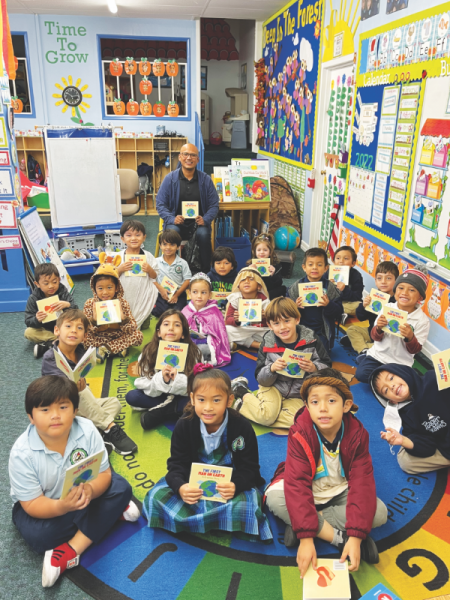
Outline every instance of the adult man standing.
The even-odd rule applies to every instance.
[[[219,199],[213,183],[210,176],[196,168],[199,161],[198,149],[192,144],[186,144],[181,148],[179,156],[181,167],[169,173],[164,179],[157,194],[156,203],[158,213],[164,222],[164,229],[174,229],[180,234],[183,240],[190,239],[194,231],[195,223],[197,224],[196,240],[200,251],[200,258],[202,270],[206,273],[210,270],[211,252],[211,225],[219,211]],[[182,205],[183,201],[199,201],[199,215],[194,219],[187,219],[182,216]]]

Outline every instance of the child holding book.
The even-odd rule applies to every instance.
[[[208,276],[203,273],[197,273],[190,281],[189,289],[191,299],[189,303],[182,311],[188,322],[191,337],[202,353],[204,362],[208,362],[214,366],[225,366],[231,362],[230,347],[222,314],[215,301],[211,299],[211,282]]]
[[[46,376],[33,381],[28,388],[25,397],[25,407],[30,423],[27,429],[15,442],[9,457],[9,475],[11,487],[11,496],[14,503],[12,517],[15,525],[25,540],[36,553],[45,554],[42,573],[42,587],[51,587],[65,570],[78,566],[81,554],[93,543],[98,543],[121,518],[128,521],[136,521],[140,515],[137,506],[131,501],[132,491],[130,484],[122,477],[111,470],[106,450],[100,435],[92,422],[77,415],[79,397],[77,386],[66,377]],[[81,460],[99,452],[103,452],[99,474],[95,479],[72,488],[65,498],[61,499],[66,470]]]
[[[400,326],[399,331],[402,337],[384,332],[383,328],[387,326],[388,322],[384,314],[378,316],[370,334],[375,343],[366,353],[358,358],[358,364],[355,376],[361,382],[368,383],[371,373],[378,367],[384,364],[391,363],[401,364],[412,367],[415,354],[421,351],[423,345],[427,339],[430,327],[429,319],[422,310],[421,303],[425,300],[428,281],[428,271],[423,267],[418,265],[414,268],[408,269],[397,278],[394,287],[395,303],[386,303],[386,307],[401,310],[407,312],[407,323]]]
[[[252,259],[267,259],[271,260],[269,269],[270,275],[263,278],[269,293],[269,299],[273,300],[274,298],[286,296],[286,288],[283,284],[281,273],[282,268],[276,253],[274,240],[272,234],[264,233],[255,237],[252,242],[252,258],[247,264],[252,265],[252,268],[257,268],[257,266],[252,264]]]
[[[55,321],[43,322],[49,314],[38,308],[38,301],[57,295],[59,300],[52,305],[52,311],[55,312],[64,310],[68,308],[78,308],[68,290],[61,282],[59,273],[56,266],[50,263],[36,265],[34,275],[35,279],[34,283],[36,287],[32,292],[27,302],[25,310],[25,323],[27,327],[24,333],[25,338],[34,343],[34,357],[39,358],[51,347],[52,343],[56,338],[54,334],[54,329]]]
[[[137,450],[137,445],[126,434],[122,428],[115,424],[114,420],[121,411],[121,405],[117,397],[95,398],[84,377],[76,383],[79,394],[79,400],[78,415],[92,421],[100,431],[105,445],[109,445],[117,454],[128,455]],[[82,310],[68,309],[62,313],[56,322],[54,330],[57,338],[52,348],[47,351],[43,357],[41,375],[48,375],[67,376],[58,366],[55,357],[55,350],[65,358],[72,371],[85,354],[83,343],[86,337],[89,326],[89,322]]]
[[[192,275],[188,263],[177,254],[182,241],[179,233],[171,229],[166,229],[160,235],[160,247],[162,252],[162,256],[156,259],[158,271],[157,280],[155,284],[158,290],[159,294],[152,312],[154,316],[159,317],[168,309],[182,310],[186,304],[186,292]],[[162,285],[165,277],[173,282],[177,288],[171,296],[166,288]]]
[[[355,267],[357,260],[357,256],[355,250],[350,246],[342,246],[336,250],[334,258],[334,264],[338,266],[349,266],[349,281],[347,285],[342,282],[335,283],[337,288],[341,294],[341,298],[343,306],[344,314],[353,316],[362,299],[362,295],[364,287],[363,279],[361,274]]]
[[[159,270],[156,258],[148,251],[142,248],[146,238],[145,226],[138,220],[124,221],[120,229],[121,240],[127,247],[119,253],[123,262],[117,268],[121,284],[124,290],[124,297],[128,302],[137,325],[141,330],[148,329],[150,322],[150,317],[158,296],[158,290],[155,285]],[[141,265],[144,276],[132,276],[133,262],[130,258],[139,254],[146,260]]]
[[[247,418],[264,426],[278,428],[290,428],[293,424],[296,413],[304,405],[300,395],[300,390],[306,375],[320,369],[331,366],[331,361],[321,341],[315,336],[313,331],[300,324],[300,313],[294,301],[288,298],[276,298],[267,306],[265,314],[270,331],[265,334],[259,350],[255,375],[260,389],[255,397],[248,388],[248,380],[244,377],[238,377],[232,381],[232,389],[237,400],[233,407]],[[311,358],[300,358],[299,363],[304,376],[293,378],[286,373],[287,362],[282,358],[286,349],[311,354]]]
[[[210,279],[213,292],[231,292],[235,280],[237,275],[237,262],[233,251],[231,248],[220,246],[212,253],[212,268],[207,274]]]
[[[289,432],[286,462],[279,465],[266,492],[268,508],[286,524],[284,539],[285,547],[294,547],[301,541],[296,559],[302,579],[311,563],[315,569],[317,558],[314,541],[317,537],[337,547],[341,554],[341,563],[348,557],[350,561],[349,571],[357,571],[361,559],[371,564],[378,563],[378,551],[374,541],[369,536],[371,529],[387,522],[387,507],[377,498],[371,457],[369,451],[369,434],[360,422],[350,411],[356,412],[357,408],[353,403],[353,397],[347,382],[337,370],[327,368],[306,376],[300,394],[306,405],[300,410]]]
[[[378,368],[372,373],[370,381],[373,393],[385,409],[385,420],[388,425],[380,436],[392,446],[401,446],[397,456],[398,462],[403,471],[413,474],[429,472],[439,469],[450,467],[450,388],[439,390],[434,369],[420,376],[412,367],[396,364],[387,364]]]
[[[294,283],[288,290],[288,296],[295,301],[299,308],[303,325],[308,328],[313,330],[316,335],[321,341],[328,353],[334,345],[335,331],[335,320],[340,321],[343,311],[342,303],[340,294],[334,283],[328,280],[327,276],[328,264],[328,259],[326,251],[320,248],[310,248],[305,253],[304,260],[302,267],[306,275]],[[307,283],[310,282],[322,282],[323,290],[323,295],[319,301],[318,306],[304,306],[301,298],[299,295],[299,283]]]
[[[139,376],[134,383],[136,389],[129,391],[126,395],[126,402],[135,409],[143,411],[140,420],[143,430],[149,430],[155,428],[166,420],[180,417],[188,400],[187,393],[187,378],[192,372],[194,365],[202,360],[202,355],[200,351],[190,338],[189,326],[184,315],[173,307],[167,311],[159,318],[153,339],[145,347],[138,360],[138,368]],[[162,370],[154,372],[160,341],[171,343],[183,343],[188,345],[187,354],[184,372],[179,371],[166,365]]]
[[[84,313],[91,324],[84,344],[85,348],[92,347],[97,347],[97,359],[101,364],[109,354],[125,357],[130,346],[139,346],[143,340],[143,335],[137,326],[128,303],[124,298],[124,294],[116,268],[121,260],[119,256],[115,257],[114,264],[105,263],[106,257],[105,253],[100,253],[99,258],[101,265],[90,279],[90,285],[93,292],[93,298],[88,299],[84,306]],[[121,314],[121,323],[115,323],[98,325],[97,303],[116,299],[119,301]]]
[[[265,308],[269,304],[268,293],[264,282],[259,273],[250,267],[246,267],[240,271],[233,285],[232,292],[228,298],[228,302],[225,321],[227,333],[231,351],[236,351],[238,345],[242,345],[248,348],[259,349],[264,333],[268,330],[264,312]],[[261,307],[262,319],[260,323],[244,324],[239,321],[239,299],[257,299],[261,300]]]
[[[148,520],[148,526],[162,528],[174,533],[185,532],[198,532],[205,533],[214,530],[245,533],[252,540],[271,541],[272,537],[268,521],[262,510],[262,499],[258,489],[264,482],[260,474],[257,438],[250,423],[231,408],[233,398],[229,376],[224,372],[206,365],[196,365],[190,381],[190,402],[186,406],[183,418],[177,422],[171,438],[171,452],[168,461],[168,473],[146,495],[143,506],[143,511]],[[217,483],[216,488],[225,502],[202,500],[203,490],[189,483],[192,463],[233,467],[230,483]]]
[[[369,321],[369,326],[368,328],[357,325],[352,325],[347,328],[347,334],[341,337],[340,342],[345,347],[352,347],[359,354],[365,353],[374,344],[370,334],[372,330],[378,315],[365,309],[371,304],[371,298],[368,293],[363,300],[358,306],[355,313],[359,321]],[[375,273],[375,285],[378,290],[382,292],[390,295],[389,302],[392,303],[396,301],[393,295],[393,289],[399,274],[398,266],[393,261],[383,261],[377,265]]]

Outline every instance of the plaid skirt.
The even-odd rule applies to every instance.
[[[244,533],[248,539],[269,542],[273,539],[268,520],[262,509],[262,500],[260,492],[254,488],[249,491],[245,491],[227,502],[223,503],[205,500],[201,500],[192,505],[186,504],[167,484],[163,477],[147,494],[144,500],[143,511],[148,521],[148,526],[162,528],[175,533],[183,532],[198,533],[206,533],[212,530]]]

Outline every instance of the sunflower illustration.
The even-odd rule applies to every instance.
[[[62,112],[65,113],[70,107],[72,116],[71,120],[81,126],[92,126],[94,123],[87,123],[83,121],[80,111],[85,114],[87,108],[91,106],[84,101],[85,98],[92,98],[92,95],[84,93],[88,86],[87,84],[80,88],[81,80],[79,77],[74,85],[72,76],[70,74],[67,79],[63,77],[61,79],[63,86],[59,83],[55,83],[55,87],[62,92],[53,94],[53,97],[57,99],[55,106],[62,106]]]

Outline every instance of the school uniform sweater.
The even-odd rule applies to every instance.
[[[56,321],[54,321],[45,323],[37,321],[36,314],[39,310],[37,305],[37,301],[47,298],[40,288],[36,287],[32,292],[27,302],[25,310],[25,323],[27,327],[36,328],[43,328],[49,331],[53,332]],[[60,301],[70,302],[70,309],[77,309],[78,307],[75,303],[72,296],[61,282],[58,289],[54,295],[58,295]]]
[[[355,267],[351,267],[349,271],[349,282],[341,293],[341,298],[342,302],[356,302],[362,300],[362,295],[364,287],[363,279],[361,274]]]
[[[369,335],[370,335],[373,327],[378,316],[377,314],[367,311],[362,302],[361,302],[356,309],[356,316],[359,321],[369,321]],[[395,303],[395,297],[391,296],[388,303]]]
[[[213,266],[207,274],[211,281],[211,287],[212,291],[219,292],[230,292],[231,294],[233,284],[236,278],[238,271],[237,269],[232,269],[227,275],[223,276],[218,274]]]

